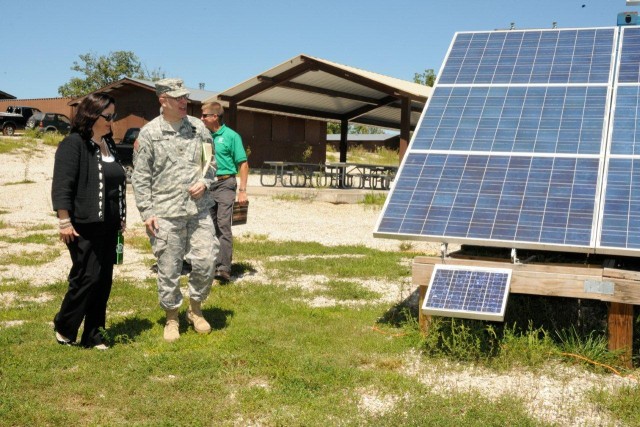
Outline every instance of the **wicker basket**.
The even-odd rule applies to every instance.
[[[241,206],[236,200],[233,206],[232,225],[241,225],[246,224],[248,214],[249,202]]]

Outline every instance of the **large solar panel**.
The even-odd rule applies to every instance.
[[[622,186],[633,187],[633,183],[613,179],[625,174],[630,177],[633,163],[607,163],[609,123],[614,87],[614,68],[619,28],[566,29],[456,33],[433,91],[414,135],[374,232],[377,237],[403,238],[523,248],[586,252],[595,252],[598,244],[617,240],[622,225],[617,216],[639,211],[628,207],[623,213],[620,209],[627,199],[640,202],[640,195],[619,196]],[[618,103],[634,104],[634,114],[638,113],[638,96],[640,33],[628,31],[629,62],[637,64],[635,70],[623,61],[618,68],[636,86],[615,92]],[[633,122],[632,138],[636,135],[636,116],[620,112],[619,122],[628,127],[613,135],[624,134],[628,139],[628,130]],[[606,166],[619,191],[604,188]],[[631,233],[639,221],[629,218],[625,236],[640,243]],[[600,212],[602,203],[609,203],[609,211]],[[629,151],[626,141],[619,149]]]
[[[511,270],[479,267],[447,266],[449,265],[435,265],[422,307],[423,314],[469,318],[481,320],[502,321],[504,317],[511,276]]]

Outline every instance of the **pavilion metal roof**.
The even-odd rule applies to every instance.
[[[205,100],[206,101],[220,100],[232,104],[236,104],[238,108],[271,112],[332,121],[348,120],[350,122],[396,129],[401,129],[401,105],[403,99],[408,100],[410,111],[410,126],[412,130],[417,124],[425,104],[432,91],[431,87],[340,64],[319,58],[306,55],[298,55],[262,73]]]

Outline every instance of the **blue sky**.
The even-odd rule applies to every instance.
[[[301,53],[411,81],[414,74],[428,68],[439,69],[455,32],[507,28],[514,21],[516,28],[550,28],[554,20],[560,28],[615,26],[618,12],[639,11],[639,7],[627,7],[624,0],[341,0],[308,1],[304,0],[230,0],[221,2],[212,0],[185,0],[169,2],[162,0],[58,0],[31,0],[27,2],[8,0],[2,2],[2,40],[0,46],[0,89],[19,98],[57,97],[57,88],[75,77],[83,77],[69,69],[82,53],[92,53],[97,56],[120,50],[132,50],[149,70],[159,68],[169,77],[181,77],[190,88],[203,81],[206,90],[223,91]]]

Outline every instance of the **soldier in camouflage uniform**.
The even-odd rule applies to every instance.
[[[208,333],[212,329],[201,313],[201,302],[207,298],[214,278],[214,266],[219,246],[208,209],[214,204],[209,190],[215,178],[215,160],[206,165],[203,154],[203,144],[212,144],[211,134],[200,120],[186,114],[188,93],[180,79],[164,79],[156,82],[156,90],[162,109],[162,114],[144,126],[138,137],[139,148],[132,180],[136,203],[146,227],[157,262],[158,270],[157,282],[160,305],[166,312],[166,324],[164,330],[164,339],[171,343],[179,338],[178,311],[183,300],[179,279],[184,257],[192,266],[188,286],[190,298],[187,319],[198,333]]]

